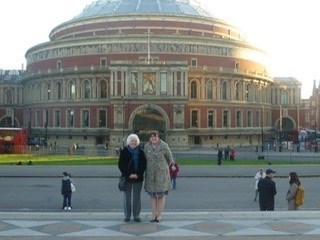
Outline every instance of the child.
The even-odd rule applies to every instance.
[[[63,172],[62,185],[61,189],[61,193],[63,196],[63,209],[66,210],[71,210],[71,198],[72,194],[71,187],[71,180],[70,176],[67,172]]]
[[[173,189],[176,189],[176,181],[177,175],[179,171],[179,165],[175,162],[174,162],[169,165],[170,175],[172,185]]]

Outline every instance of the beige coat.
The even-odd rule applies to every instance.
[[[173,160],[172,154],[169,148],[168,144],[161,140],[160,139],[160,143],[155,150],[150,143],[147,143],[144,148],[145,153],[147,161],[145,175],[145,185],[144,187],[146,192],[151,193],[161,193],[167,191],[171,188],[171,184],[169,171],[169,167],[168,167]]]
[[[294,183],[291,184],[286,196],[286,200],[288,201],[288,210],[298,210],[301,208],[295,204],[295,200],[294,200],[298,187],[298,185]]]

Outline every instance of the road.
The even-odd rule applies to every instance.
[[[6,166],[0,168],[0,182],[1,190],[0,211],[60,211],[62,204],[62,198],[60,194],[61,178],[62,171],[67,170],[73,174],[77,190],[73,195],[73,205],[74,211],[122,211],[122,195],[117,188],[117,182],[119,173],[117,167],[64,167],[20,166]],[[232,167],[224,166],[194,167],[182,166],[180,176],[177,181],[177,190],[171,190],[167,198],[166,211],[258,211],[258,203],[253,201],[254,195],[254,181],[253,177],[258,167],[254,166],[244,166]],[[275,178],[278,192],[276,199],[276,210],[285,210],[287,207],[285,199],[285,195],[288,188],[288,181],[287,174],[294,170],[301,174],[306,193],[306,203],[302,209],[311,210],[319,209],[320,204],[319,187],[319,166],[287,166],[273,166],[277,171],[279,176]],[[150,208],[149,197],[143,190],[142,195],[142,209],[148,211]]]

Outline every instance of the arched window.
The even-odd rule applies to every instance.
[[[70,81],[68,84],[68,98],[71,99],[75,99],[75,85],[74,81]]]
[[[34,101],[36,100],[36,86],[34,83],[31,88],[32,88],[32,92],[31,90],[32,94],[31,100]]]
[[[59,100],[61,100],[62,96],[62,91],[61,84],[59,81],[56,85],[56,98]]]
[[[247,113],[247,127],[252,127],[252,113],[253,112],[249,111]]]
[[[235,87],[235,99],[237,100],[241,100],[242,99],[241,96],[241,84],[238,82],[236,82]]]
[[[7,89],[9,90],[6,90],[5,95],[5,103],[8,104],[13,104],[13,94],[11,89]]]
[[[36,87],[36,93],[37,99],[36,100],[40,101],[41,99],[41,93],[42,93],[41,89],[41,85],[39,84],[37,84]]]
[[[254,93],[252,84],[247,84],[246,89],[246,100],[252,102],[254,97]]]
[[[103,81],[100,81],[100,98],[107,98],[108,96],[108,91],[107,82],[105,80],[101,80]]]
[[[90,99],[91,97],[91,83],[89,81],[85,81],[84,86],[84,98],[86,99]]]
[[[281,104],[284,104],[285,105],[289,103],[289,96],[287,91],[281,91]]]
[[[194,81],[192,82],[191,83],[191,92],[190,96],[192,99],[196,99],[197,97],[197,85],[195,81]]]
[[[51,96],[51,90],[50,85],[48,82],[46,85],[47,96],[47,100],[50,100]]]
[[[222,95],[221,95],[223,100],[227,100],[228,98],[228,93],[227,95],[228,91],[228,86],[226,80],[224,83],[223,81],[222,88]]]
[[[206,84],[206,98],[209,99],[213,99],[213,86],[212,81],[208,81]]]

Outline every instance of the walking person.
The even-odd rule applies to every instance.
[[[265,178],[261,179],[258,183],[259,200],[260,210],[261,211],[274,211],[274,197],[277,193],[276,189],[276,185],[274,181],[271,179],[274,177],[275,171],[271,169],[267,169]]]
[[[289,184],[290,186],[288,190],[286,195],[286,199],[288,202],[288,210],[300,210],[300,206],[296,205],[295,201],[295,197],[298,189],[301,184],[301,183],[298,176],[296,172],[290,172],[289,175]]]
[[[150,136],[149,142],[145,144],[144,151],[146,155],[147,165],[145,175],[145,191],[150,195],[151,199],[152,214],[152,218],[151,222],[160,222],[162,219],[162,215],[165,204],[166,196],[171,188],[171,183],[170,179],[169,166],[173,161],[172,153],[167,143],[160,139],[158,132],[152,132]]]
[[[256,174],[254,178],[255,178],[255,196],[254,201],[256,201],[258,196],[258,184],[261,179],[265,178],[266,175],[263,168],[260,168]]]
[[[127,146],[123,148],[120,152],[118,167],[121,173],[121,175],[126,177],[126,189],[124,192],[124,213],[125,217],[124,221],[129,222],[132,214],[135,222],[141,222],[140,216],[141,208],[141,192],[144,178],[144,174],[146,167],[146,160],[144,152],[140,148],[140,142],[139,137],[135,134],[130,134],[127,139]]]
[[[176,180],[178,173],[180,169],[178,164],[176,162],[172,162],[169,166],[170,173],[170,177],[173,190],[174,189],[176,189]]]
[[[223,154],[222,148],[219,148],[217,156],[218,158],[218,163],[216,164],[221,165],[222,164]]]
[[[72,209],[71,204],[72,191],[71,186],[72,181],[69,174],[67,172],[63,172],[62,184],[61,189],[61,193],[63,196],[63,205],[62,209],[66,210],[70,210]]]

